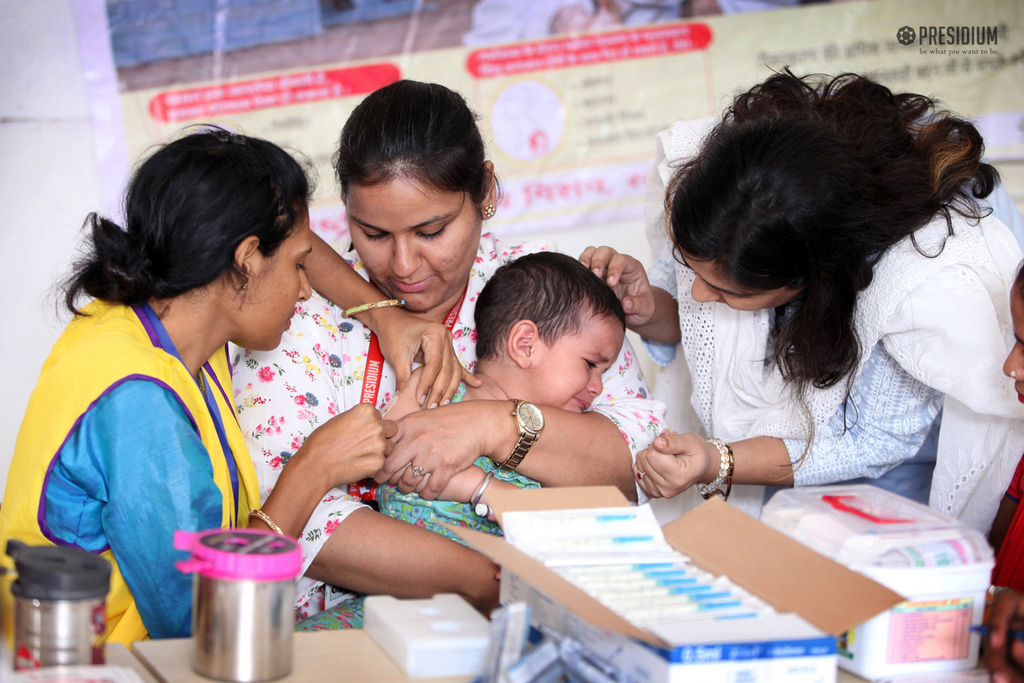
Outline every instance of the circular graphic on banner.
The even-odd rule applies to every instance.
[[[912,44],[916,38],[916,32],[911,26],[902,26],[897,33],[897,40],[902,44],[906,46]]]
[[[503,152],[514,159],[522,161],[533,161],[548,157],[560,144],[565,133],[566,111],[557,93],[543,82],[528,80],[518,82],[505,89],[496,100],[491,112],[491,125],[496,143]]]

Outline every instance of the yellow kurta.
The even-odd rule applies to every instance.
[[[0,550],[12,537],[31,545],[55,544],[43,528],[43,493],[49,471],[65,443],[93,404],[127,379],[149,379],[172,391],[193,422],[195,430],[209,454],[214,482],[222,494],[222,527],[246,526],[248,511],[260,503],[256,474],[230,400],[225,400],[217,384],[231,397],[232,393],[230,371],[225,351],[219,351],[207,362],[217,382],[208,382],[208,389],[216,402],[239,477],[238,519],[232,519],[235,504],[228,466],[214,422],[203,395],[189,371],[178,358],[155,345],[142,321],[132,308],[93,301],[64,331],[45,363],[19,431],[0,513]],[[125,643],[149,637],[129,588],[112,553],[109,549],[101,554],[112,564],[111,588],[107,600],[108,640]],[[3,559],[11,566],[9,556]]]

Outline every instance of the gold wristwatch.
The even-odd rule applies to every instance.
[[[522,461],[532,446],[539,438],[544,427],[544,419],[542,413],[534,404],[517,399],[513,399],[514,406],[511,414],[514,418],[519,435],[519,439],[511,454],[499,465],[506,469],[515,470]]]

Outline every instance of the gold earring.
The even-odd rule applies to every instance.
[[[243,291],[247,290],[249,285],[248,281],[247,281],[243,283],[240,289]]]
[[[488,220],[494,217],[496,210],[496,205],[488,205],[482,208],[482,216],[484,220]]]

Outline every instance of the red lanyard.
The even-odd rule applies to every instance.
[[[364,373],[364,380],[360,398],[360,402],[376,405],[382,368],[384,360],[377,335],[371,332],[369,349],[367,355],[367,361]],[[468,287],[468,283],[459,299],[447,315],[444,321],[444,325],[449,331],[453,329],[455,322],[458,318]]]

